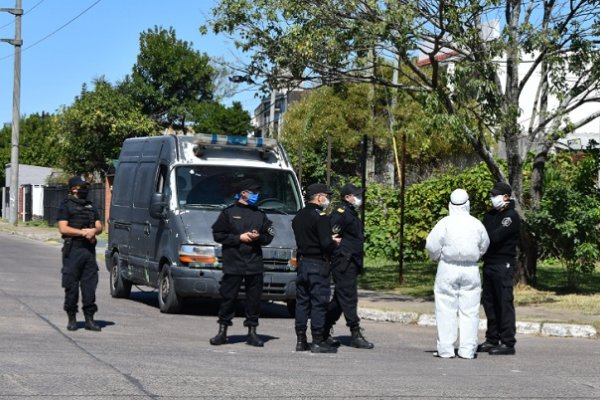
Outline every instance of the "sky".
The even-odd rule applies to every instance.
[[[22,0],[22,31],[20,111],[21,116],[44,112],[55,113],[63,106],[71,105],[85,83],[90,87],[94,79],[104,76],[110,83],[117,83],[130,73],[139,52],[139,34],[155,26],[174,27],[178,39],[192,42],[192,47],[213,58],[220,58],[230,62],[240,61],[244,57],[228,37],[210,34],[202,36],[198,30],[210,17],[210,9],[215,6],[216,0]],[[5,42],[0,42],[0,124],[11,122],[13,106],[14,59],[14,46]],[[260,101],[255,96],[255,91],[242,84],[237,86],[235,95],[222,101],[228,107],[232,101],[239,101],[246,110],[252,113]],[[7,12],[0,12],[0,39],[15,39],[15,17]],[[15,8],[16,0],[0,0],[0,8]]]

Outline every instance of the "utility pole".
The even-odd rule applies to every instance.
[[[19,161],[19,135],[20,113],[20,88],[21,54],[22,41],[21,36],[21,16],[23,15],[22,4],[22,0],[16,0],[15,8],[0,8],[0,11],[12,13],[15,17],[15,39],[0,39],[0,41],[7,42],[15,47],[14,64],[13,104],[12,121],[11,156],[11,160],[10,203],[9,222],[16,227],[18,219],[18,194],[19,188],[18,183]]]

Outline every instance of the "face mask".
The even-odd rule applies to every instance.
[[[362,199],[359,197],[354,196],[354,202],[353,200],[352,204],[355,208],[359,208],[362,204]]]
[[[322,202],[320,205],[321,208],[324,209],[328,208],[330,204],[330,200],[326,198],[325,202]]]
[[[246,202],[250,205],[256,205],[257,201],[258,203],[259,194],[257,193],[251,193],[247,199],[246,198]]]
[[[77,197],[80,199],[86,199],[88,195],[88,191],[89,192],[87,187],[81,187],[77,189]]]
[[[498,195],[496,196],[492,196],[491,199],[492,206],[497,210],[502,208],[506,203],[504,200],[504,196],[502,195]]]

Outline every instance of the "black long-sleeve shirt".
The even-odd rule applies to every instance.
[[[214,240],[222,245],[222,252],[223,272],[228,274],[247,275],[263,273],[264,269],[261,246],[271,243],[274,234],[271,222],[264,212],[255,207],[236,202],[222,211],[212,227]],[[260,232],[259,239],[250,243],[240,242],[240,235],[253,230]]]
[[[330,218],[332,230],[340,235],[341,241],[339,246],[336,251],[336,254],[344,252],[356,256],[362,256],[364,239],[362,225],[357,212],[353,206],[346,202],[344,202],[333,211]]]
[[[483,224],[486,229],[491,243],[482,258],[485,264],[498,264],[509,263],[514,265],[516,263],[517,247],[520,235],[520,218],[514,207],[514,201],[511,200],[508,206],[501,210],[492,209],[483,217]]]
[[[299,211],[292,221],[292,228],[294,232],[297,248],[297,256],[321,260],[330,260],[331,254],[336,248],[336,243],[331,237],[332,234],[328,216],[320,207],[313,203],[308,203],[305,208]]]

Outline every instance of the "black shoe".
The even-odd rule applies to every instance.
[[[504,344],[495,347],[489,350],[489,354],[492,355],[514,355],[516,352],[514,347],[511,347]]]
[[[226,343],[227,339],[227,330],[228,326],[223,324],[219,324],[219,330],[218,334],[209,340],[210,344],[213,345],[222,345]]]
[[[317,343],[313,342],[310,349],[312,353],[335,353],[337,352],[337,348],[329,346],[325,341],[324,341]]]
[[[68,313],[68,319],[67,330],[72,331],[73,331],[77,330],[77,326],[76,315],[75,313]]]
[[[95,323],[92,316],[86,316],[85,319],[85,326],[84,326],[86,330],[96,331],[97,332],[101,331],[101,327]]]
[[[351,331],[352,338],[351,339],[351,347],[362,349],[372,349],[374,348],[374,344],[366,340],[366,339],[363,335],[360,328]]]
[[[338,346],[339,348],[341,344],[339,340],[336,339],[331,336],[328,336],[325,340],[328,346],[337,348]]]
[[[295,351],[299,352],[311,350],[311,347],[306,340],[306,339],[302,340],[299,340],[297,341]]]
[[[313,341],[311,347],[311,352],[314,353],[335,353],[337,352],[337,348],[329,346],[323,336],[319,335],[313,335]]]
[[[248,335],[246,343],[252,346],[257,347],[262,347],[264,346],[264,342],[259,338],[256,332],[256,327],[252,326],[253,327],[249,327]]]
[[[486,341],[478,345],[476,352],[488,352],[493,348],[497,347],[498,345],[498,343],[494,343],[488,342],[486,339]]]

